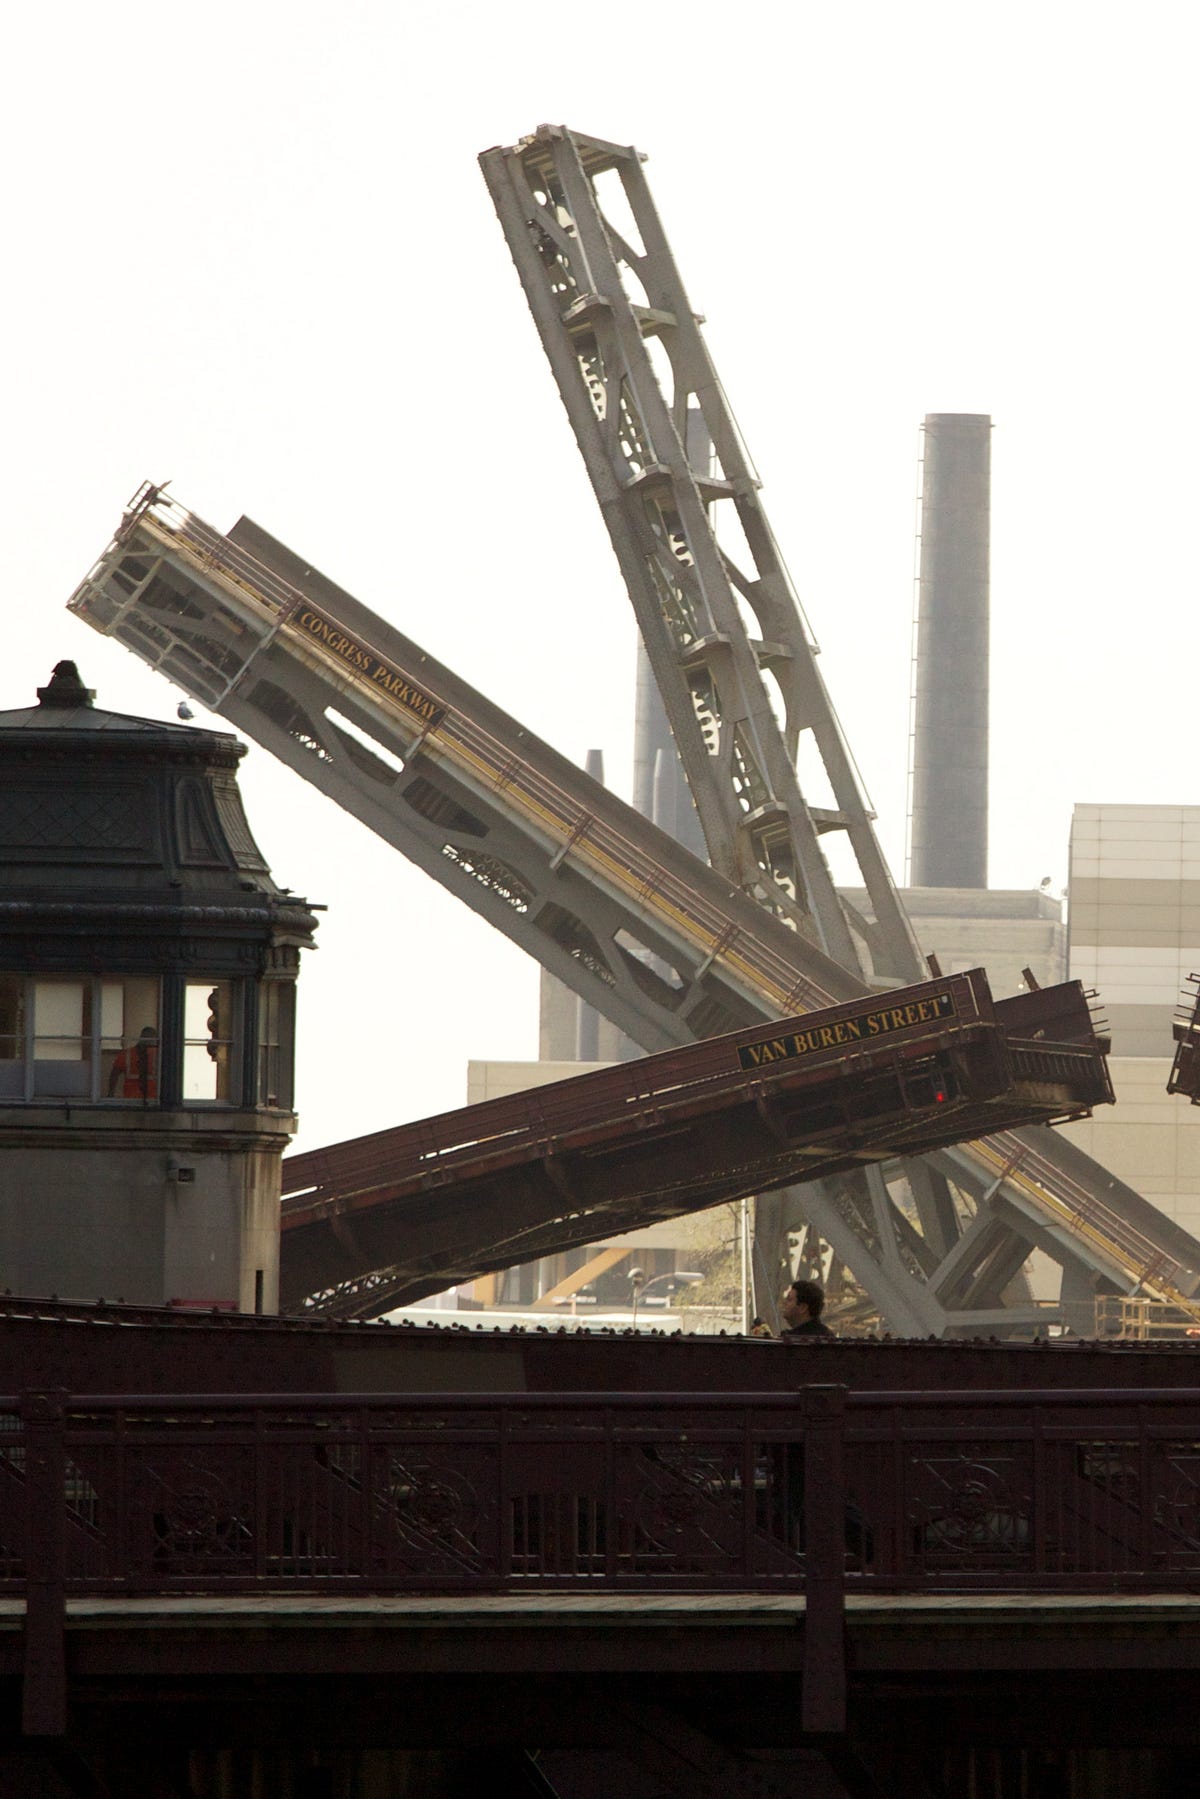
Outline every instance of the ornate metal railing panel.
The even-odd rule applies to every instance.
[[[866,1545],[855,1557],[863,1578],[905,1591],[1192,1589],[1200,1582],[1200,1416],[1192,1393],[1128,1395],[1122,1403],[1113,1393],[1049,1392],[1033,1396],[1002,1392],[850,1396],[845,1447],[848,1504],[861,1520]]]
[[[44,1393],[1,1402],[24,1419],[0,1447],[0,1592],[44,1580],[45,1519],[57,1520],[56,1585],[75,1593],[288,1590],[351,1592],[562,1589],[801,1591],[818,1571],[865,1591],[1200,1589],[1200,1390],[857,1392],[818,1384],[791,1394],[533,1394],[79,1398]],[[813,1541],[834,1519],[837,1567],[818,1569]],[[820,1372],[821,1345],[808,1349]]]
[[[27,1735],[62,1736],[67,1723],[67,1604],[71,1596],[169,1595],[179,1603],[221,1595],[740,1592],[794,1594],[803,1622],[802,1717],[806,1730],[842,1729],[845,1703],[846,1593],[1200,1592],[1200,1391],[865,1393],[812,1384],[791,1395],[561,1394],[83,1398],[45,1391],[0,1401],[10,1427],[0,1434],[0,1593],[25,1595],[23,1723]],[[821,1346],[811,1343],[812,1372],[822,1371]]]

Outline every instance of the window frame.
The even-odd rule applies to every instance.
[[[131,1110],[294,1110],[295,981],[260,980],[241,972],[184,970],[33,968],[26,966],[0,970],[0,981],[7,982],[13,1028],[0,1043],[18,1054],[0,1059],[0,1108],[90,1106]],[[157,1032],[157,1065],[151,1097],[107,1092],[116,1055],[131,1049],[142,1028],[151,1021]],[[75,1035],[38,1027],[38,987],[62,983],[80,990],[86,1030]],[[203,993],[219,988],[228,1005],[228,1017],[220,1010],[220,1036],[212,1039],[187,1032],[188,993],[198,988]],[[210,1042],[222,1052],[213,1058],[220,1092],[206,1098],[185,1093],[188,1056]],[[55,1067],[85,1071],[72,1092],[38,1091],[38,1070]],[[36,1059],[37,1042],[79,1043],[82,1055]],[[105,988],[122,987],[120,1035],[104,1026],[113,1019],[113,1000],[105,1007]],[[72,1077],[64,1073],[58,1085],[71,1087]]]
[[[0,1093],[0,1104],[57,1105],[76,1103],[146,1107],[160,1101],[108,1093],[107,1086],[117,1054],[127,1048],[125,1019],[117,1047],[111,1049],[114,1033],[104,1031],[104,987],[135,982],[147,983],[153,987],[154,1028],[157,1034],[159,1085],[163,1061],[164,978],[160,973],[137,971],[78,972],[73,970],[39,970],[30,972],[0,971],[21,983],[23,1015],[20,1092]],[[82,1017],[88,1027],[70,1038],[38,1028],[38,988],[56,986],[80,988]],[[77,1060],[89,1070],[84,1093],[52,1092],[39,1087],[38,1069],[59,1062],[75,1066],[75,1058],[37,1057],[38,1043],[78,1041],[85,1051]]]
[[[184,1109],[221,1107],[243,1109],[242,1084],[245,1048],[244,1009],[245,983],[241,978],[227,974],[216,975],[198,974],[189,971],[181,977],[179,1050],[178,1057],[180,1107]],[[187,1026],[187,1003],[189,990],[210,994],[227,989],[229,1018],[222,1023],[223,1034],[218,1037],[189,1034]],[[225,1094],[218,1092],[210,1096],[190,1096],[186,1090],[190,1050],[225,1049]],[[213,1055],[212,1062],[218,1073],[216,1084],[220,1088],[221,1058]]]

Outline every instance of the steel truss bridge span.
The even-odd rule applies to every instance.
[[[603,788],[408,639],[246,518],[224,536],[153,485],[144,486],[127,511],[111,544],[71,598],[71,608],[268,749],[495,925],[651,1053],[747,1025],[869,995],[871,985]],[[1045,1307],[1013,1305],[1004,1292],[1035,1245],[1063,1265],[1073,1298],[1093,1296],[1097,1282],[1188,1306],[1200,1279],[1200,1245],[1148,1202],[1073,1147],[1035,1128],[1011,1130],[925,1158],[906,1157],[892,1182],[848,1175],[827,1186],[808,1183],[794,1202],[874,1299],[895,1333],[921,1336],[1029,1329],[1046,1323]]]
[[[973,971],[717,1038],[286,1160],[280,1302],[341,1317],[370,1316],[496,1269],[774,1187],[944,1145],[1009,1123],[1060,1122],[1112,1099],[1104,1055],[1079,984],[993,1004],[983,971]]]
[[[613,547],[679,753],[713,865],[751,889],[764,908],[866,978],[895,984],[921,977],[923,960],[874,832],[874,816],[818,665],[817,650],[768,517],[759,480],[662,224],[637,148],[545,124],[515,144],[482,153],[481,169]],[[1197,1246],[1154,1218],[1154,1209],[1087,1160],[1029,1140],[1019,1151],[1034,1181],[1015,1180],[1012,1147],[906,1165],[898,1212],[895,1182],[871,1169],[836,1196],[811,1186],[800,1201],[771,1198],[757,1207],[756,1238],[780,1266],[788,1260],[788,1230],[802,1227],[811,1260],[815,1231],[855,1270],[867,1243],[873,1264],[866,1284],[892,1318],[910,1306],[929,1329],[949,1328],[945,1310],[957,1305],[981,1325],[987,1307],[1019,1304],[1027,1249],[1039,1240],[1063,1266],[1063,1302],[1086,1301],[1115,1274],[1108,1247],[1092,1236],[1083,1263],[1043,1238],[1034,1187],[1070,1218],[1085,1218],[1099,1198],[1127,1245],[1118,1259],[1128,1271],[1128,1234],[1159,1243],[1144,1275],[1166,1275],[1157,1252],[1195,1269]],[[835,886],[825,850],[831,842],[856,865],[869,904],[858,909]],[[921,1244],[916,1265],[903,1247],[904,1182],[920,1216]],[[851,1242],[841,1228],[852,1211]]]
[[[117,638],[207,706],[231,720],[430,873],[651,1050],[690,1042],[762,1016],[784,1016],[868,991],[861,980],[765,915],[755,902],[528,731],[414,643],[245,518],[226,537],[148,483],[135,498],[110,548],[72,598],[71,607],[96,628]]]

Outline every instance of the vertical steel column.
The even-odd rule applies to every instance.
[[[25,1435],[27,1507],[25,1567],[26,1597],[22,1707],[22,1732],[29,1737],[60,1738],[66,1735],[65,1596],[65,1390],[26,1392],[21,1399],[21,1415]]]
[[[804,1731],[829,1735],[846,1730],[845,1592],[845,1526],[844,1449],[846,1388],[835,1385],[810,1385],[801,1390],[804,1433],[805,1612],[801,1720]]]
[[[911,879],[914,886],[986,888],[987,856],[990,419],[987,415],[933,414],[925,418],[912,780]]]

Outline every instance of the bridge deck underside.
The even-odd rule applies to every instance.
[[[71,1602],[66,1631],[72,1730],[69,1744],[39,1744],[10,1730],[0,1735],[0,1780],[8,1792],[174,1793],[181,1761],[206,1792],[238,1799],[303,1788],[313,1769],[340,1774],[348,1791],[406,1792],[416,1799],[469,1788],[484,1757],[492,1777],[520,1779],[526,1748],[562,1799],[596,1792],[712,1799],[803,1793],[811,1799],[845,1799],[862,1791],[955,1799],[1099,1789],[1146,1799],[1189,1791],[1200,1741],[1195,1685],[1200,1668],[1200,1634],[1194,1598],[894,1597],[848,1603],[846,1729],[835,1741],[807,1733],[800,1708],[805,1614],[802,1596],[620,1596],[598,1599],[539,1596],[382,1600],[120,1601]],[[0,1690],[9,1719],[20,1718],[22,1600],[0,1609]],[[65,1765],[93,1778],[93,1785],[56,1785]]]
[[[883,1007],[844,1006],[784,1021],[765,1038],[760,1027],[295,1158],[286,1163],[280,1298],[290,1308],[310,1299],[341,1316],[378,1312],[488,1271],[781,1185],[933,1148],[1010,1124],[1067,1115],[1108,1097],[1107,1075],[1077,989],[1067,989],[1058,1009],[1062,1029],[1084,1039],[1059,1045],[1013,1039],[996,1019],[981,971],[894,992]],[[1039,996],[1039,1015],[1053,1012],[1050,994]],[[1016,1001],[1005,1016],[1030,1010]]]

